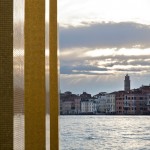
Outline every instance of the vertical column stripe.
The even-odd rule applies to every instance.
[[[44,150],[45,148],[45,0],[25,0],[25,149],[28,150]]]
[[[0,0],[0,150],[12,150],[13,148],[13,0],[7,1],[9,0]]]
[[[59,148],[58,139],[59,141],[58,132],[58,74],[57,67],[58,69],[57,62],[57,0],[50,0],[50,149],[53,150],[58,150]]]
[[[3,150],[13,149],[13,1],[0,0],[0,149]]]

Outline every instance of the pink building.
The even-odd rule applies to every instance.
[[[125,91],[120,91],[116,92],[116,114],[124,114],[124,97]]]
[[[80,103],[81,99],[80,97],[76,95],[71,93],[72,92],[64,92],[66,93],[61,93],[60,96],[60,114],[67,114],[65,115],[70,114],[79,114],[80,112]]]
[[[147,113],[147,95],[143,94],[139,91],[131,91],[130,93],[126,94],[125,93],[124,100],[124,110],[125,114],[142,114],[140,115],[145,114]]]

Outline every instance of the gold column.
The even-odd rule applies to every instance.
[[[0,150],[12,150],[13,148],[13,0],[0,0]]]
[[[58,105],[59,107],[58,100],[58,74],[57,67],[58,69],[57,62],[57,0],[50,0],[50,34],[50,150],[58,150],[59,148],[59,144],[58,139],[59,141],[58,130]]]
[[[44,150],[45,148],[45,94],[45,0],[25,0],[25,149],[28,150]]]

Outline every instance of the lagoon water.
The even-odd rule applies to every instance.
[[[103,115],[105,116],[60,116],[60,150],[150,150],[150,116],[107,116]]]
[[[89,116],[82,116],[59,116],[59,142],[60,150],[150,150],[150,116],[108,116],[104,115],[100,116],[101,115]],[[24,116],[15,116],[14,121],[14,150],[24,150]],[[49,122],[49,117],[47,114],[46,119],[46,150],[50,149],[49,141],[50,137]]]

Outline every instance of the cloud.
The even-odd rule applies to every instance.
[[[83,54],[86,52],[82,51],[81,54],[79,50],[80,55],[74,54],[74,52],[73,50],[71,54],[70,52],[67,56],[61,55],[60,58],[60,74],[75,74],[94,75],[100,75],[102,76],[116,74],[124,74],[128,73],[133,74],[141,74],[141,73],[145,74],[149,74],[150,72],[150,55],[112,55],[94,57],[86,56]],[[133,51],[130,49],[126,50],[129,51]]]
[[[112,41],[106,40],[105,45],[101,43],[100,47],[96,46],[93,46],[91,42],[97,41],[98,44],[100,38],[93,37],[93,39],[89,39],[87,36],[87,45],[83,45],[82,40],[82,36],[77,38],[72,36],[69,38],[68,34],[64,35],[64,40],[67,44],[63,46],[60,45],[60,88],[73,91],[78,93],[83,90],[88,91],[96,92],[94,91],[110,91],[110,92],[123,89],[124,77],[126,73],[129,73],[131,80],[131,88],[135,88],[140,86],[149,82],[150,66],[150,52],[149,43],[145,42],[144,38],[149,35],[144,35],[143,29],[148,33],[149,31],[149,27],[145,25],[142,25],[134,23],[128,23],[134,27],[134,31],[139,31],[133,34],[126,30],[126,34],[130,34],[126,38],[124,43],[120,44],[120,37],[116,36]],[[78,31],[78,29],[82,29],[83,27],[78,27],[76,28],[72,27],[67,28],[62,28],[65,30],[69,30],[74,29],[74,32]],[[68,38],[72,41],[71,38],[75,38],[71,45],[65,38]],[[144,37],[143,40],[138,39],[141,42],[136,43],[137,39]],[[84,27],[85,28],[91,28],[92,25]],[[111,43],[116,45],[111,47],[110,45]],[[141,37],[137,37],[138,34],[141,34]],[[147,37],[147,41],[149,40]]]
[[[106,71],[107,71],[107,68],[101,68],[94,66],[88,65],[84,64],[86,65],[82,64],[84,65],[76,65],[78,66],[69,65],[63,66],[63,64],[60,68],[60,73],[63,74],[85,74],[90,75],[99,74],[95,72],[99,71],[103,71],[101,72]]]
[[[60,50],[72,48],[86,47],[91,48],[119,48],[117,49],[124,48],[131,48],[135,47],[142,48],[146,48],[150,47],[150,41],[149,43],[150,37],[150,27],[149,25],[145,25],[132,22],[122,22],[118,23],[110,22],[108,23],[94,23],[88,24],[85,26],[81,26],[75,27],[71,26],[67,27],[59,27],[59,44]]]

